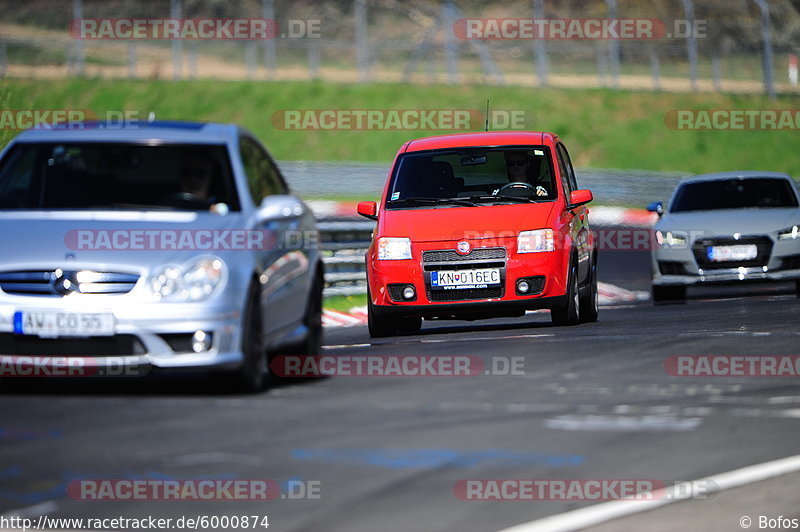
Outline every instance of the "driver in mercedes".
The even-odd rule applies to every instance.
[[[180,163],[180,192],[194,196],[212,212],[220,214],[224,214],[227,206],[223,203],[217,203],[217,199],[210,196],[210,190],[212,181],[214,177],[214,166],[213,162],[207,155],[193,152],[189,153],[187,152],[182,155]]]

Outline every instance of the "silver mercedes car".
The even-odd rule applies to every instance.
[[[680,181],[665,210],[661,202],[650,203],[648,210],[659,213],[660,218],[655,227],[655,241],[652,256],[652,295],[655,303],[685,299],[687,287],[703,283],[736,283],[744,281],[794,281],[796,290],[800,295],[800,211],[795,183],[787,174],[749,171],[718,173],[694,176]]]
[[[181,122],[133,122],[119,128],[90,123],[22,132],[0,153],[0,349],[0,357],[29,356],[28,363],[46,365],[53,357],[90,359],[100,368],[123,361],[126,367],[203,369],[243,391],[256,391],[265,384],[271,355],[287,351],[315,355],[321,344],[323,271],[313,213],[288,187],[274,160],[251,133],[235,125]]]

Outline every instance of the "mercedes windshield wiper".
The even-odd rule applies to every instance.
[[[479,205],[471,201],[454,198],[431,198],[409,197],[411,198],[406,198],[387,202],[388,205],[394,205],[406,203],[407,204],[432,204],[430,205],[444,204],[459,205],[464,206],[475,207]]]
[[[473,195],[468,198],[472,201],[508,201],[524,203],[536,203],[537,201],[536,199],[523,197],[517,197],[502,195]]]

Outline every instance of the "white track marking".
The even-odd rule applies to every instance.
[[[714,475],[687,483],[682,483],[671,487],[663,492],[654,492],[655,500],[622,500],[603,503],[551,516],[503,529],[499,532],[532,532],[541,531],[556,532],[577,530],[596,525],[618,518],[646,511],[678,501],[693,498],[695,486],[703,486],[705,495],[758,482],[790,473],[800,471],[800,454],[789,457],[753,465],[727,472]]]
[[[681,418],[673,414],[650,414],[639,416],[617,415],[582,415],[566,414],[545,421],[545,428],[556,430],[577,431],[605,431],[628,432],[682,432],[694,430],[702,423],[702,419],[698,417],[686,418]]]
[[[54,501],[46,501],[30,506],[7,511],[1,516],[7,518],[15,517],[24,518],[30,518],[48,515],[58,510],[58,504]]]
[[[645,291],[631,291],[612,284],[599,282],[598,285],[598,294],[599,304],[603,306],[621,305],[646,301],[649,299],[649,293]],[[346,312],[342,312],[328,309],[323,310],[323,325],[326,327],[351,327],[367,324],[367,306],[355,307]],[[540,310],[535,311],[529,311],[529,313],[534,313],[547,312]]]

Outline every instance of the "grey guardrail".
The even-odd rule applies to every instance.
[[[361,294],[366,293],[365,253],[370,244],[375,223],[370,221],[355,220],[321,219],[317,224],[320,235],[320,249],[325,267],[325,283],[324,296],[347,295]]]

